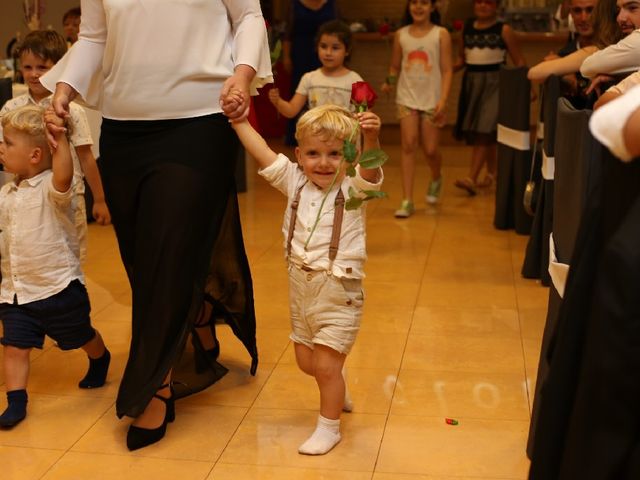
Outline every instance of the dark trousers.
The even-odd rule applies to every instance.
[[[194,319],[201,305],[211,251],[218,234],[231,189],[238,141],[222,114],[190,119],[150,121],[122,121],[104,120],[100,143],[101,159],[100,166],[107,202],[110,209],[122,258],[132,289],[132,333],[130,353],[120,387],[116,404],[117,415],[136,417],[142,412],[181,354]]]

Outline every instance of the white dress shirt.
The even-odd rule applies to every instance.
[[[224,81],[233,74],[235,67],[240,64],[250,65],[257,73],[256,80],[271,81],[271,66],[265,25],[258,0],[81,0],[82,18],[78,40],[62,59],[40,80],[52,92],[57,82],[64,82],[72,86],[89,105],[98,107],[106,118],[118,120],[153,120],[197,117],[220,112],[219,95]]]
[[[47,170],[31,178],[23,180],[18,184],[11,182],[0,188],[0,267],[2,274],[2,281],[0,285],[0,303],[13,303],[15,295],[18,305],[44,299],[62,291],[72,281],[77,279],[84,283],[84,279],[77,253],[78,249],[74,210],[74,194],[71,188],[66,192],[58,192],[52,185],[52,170]]]
[[[325,270],[340,278],[365,278],[363,267],[366,259],[366,203],[358,209],[344,211],[339,247],[336,257],[332,265],[329,256],[329,247],[332,233],[334,214],[334,200],[339,187],[343,192],[346,200],[349,196],[349,188],[353,187],[357,190],[379,190],[384,179],[381,172],[379,182],[375,184],[369,183],[358,174],[354,177],[345,177],[340,185],[333,186],[322,209],[322,214],[308,247],[304,247],[317,216],[325,192],[308,180],[297,164],[292,162],[283,154],[279,154],[275,162],[259,172],[269,183],[288,197],[282,230],[285,238],[285,253],[291,215],[291,204],[300,186],[304,184],[301,193],[296,219],[294,234],[292,241],[290,262],[299,265],[305,265],[315,270]]]

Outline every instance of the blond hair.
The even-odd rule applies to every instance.
[[[326,140],[334,138],[342,140],[350,138],[357,129],[358,122],[346,108],[335,105],[324,105],[313,108],[309,110],[301,116],[297,123],[295,137],[298,142],[309,136],[318,136]]]
[[[7,112],[2,117],[2,125],[3,129],[9,127],[20,133],[28,136],[35,145],[45,147],[47,146],[46,129],[44,118],[45,108],[35,105],[26,105]]]

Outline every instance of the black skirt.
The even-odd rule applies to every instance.
[[[242,237],[234,179],[238,140],[224,116],[219,114],[187,119],[149,121],[127,121],[103,120],[100,142],[100,167],[107,203],[111,212],[122,259],[132,288],[132,335],[129,356],[116,401],[117,415],[135,417],[141,414],[170,370],[175,383],[177,398],[202,390],[227,373],[227,369],[203,353],[200,341],[194,341],[193,326],[206,298],[211,303],[217,320],[227,322],[246,347],[251,357],[251,374],[255,373],[257,358],[252,282]]]

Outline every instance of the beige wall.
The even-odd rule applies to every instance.
[[[2,0],[0,8],[0,57],[5,57],[5,53],[6,47],[10,40],[16,36],[16,32],[20,32],[24,36],[28,31],[24,22],[23,7],[23,2],[19,0]],[[62,15],[69,9],[80,5],[80,0],[46,0],[46,10],[42,22],[42,28],[46,28],[50,26],[54,29],[62,33]]]

